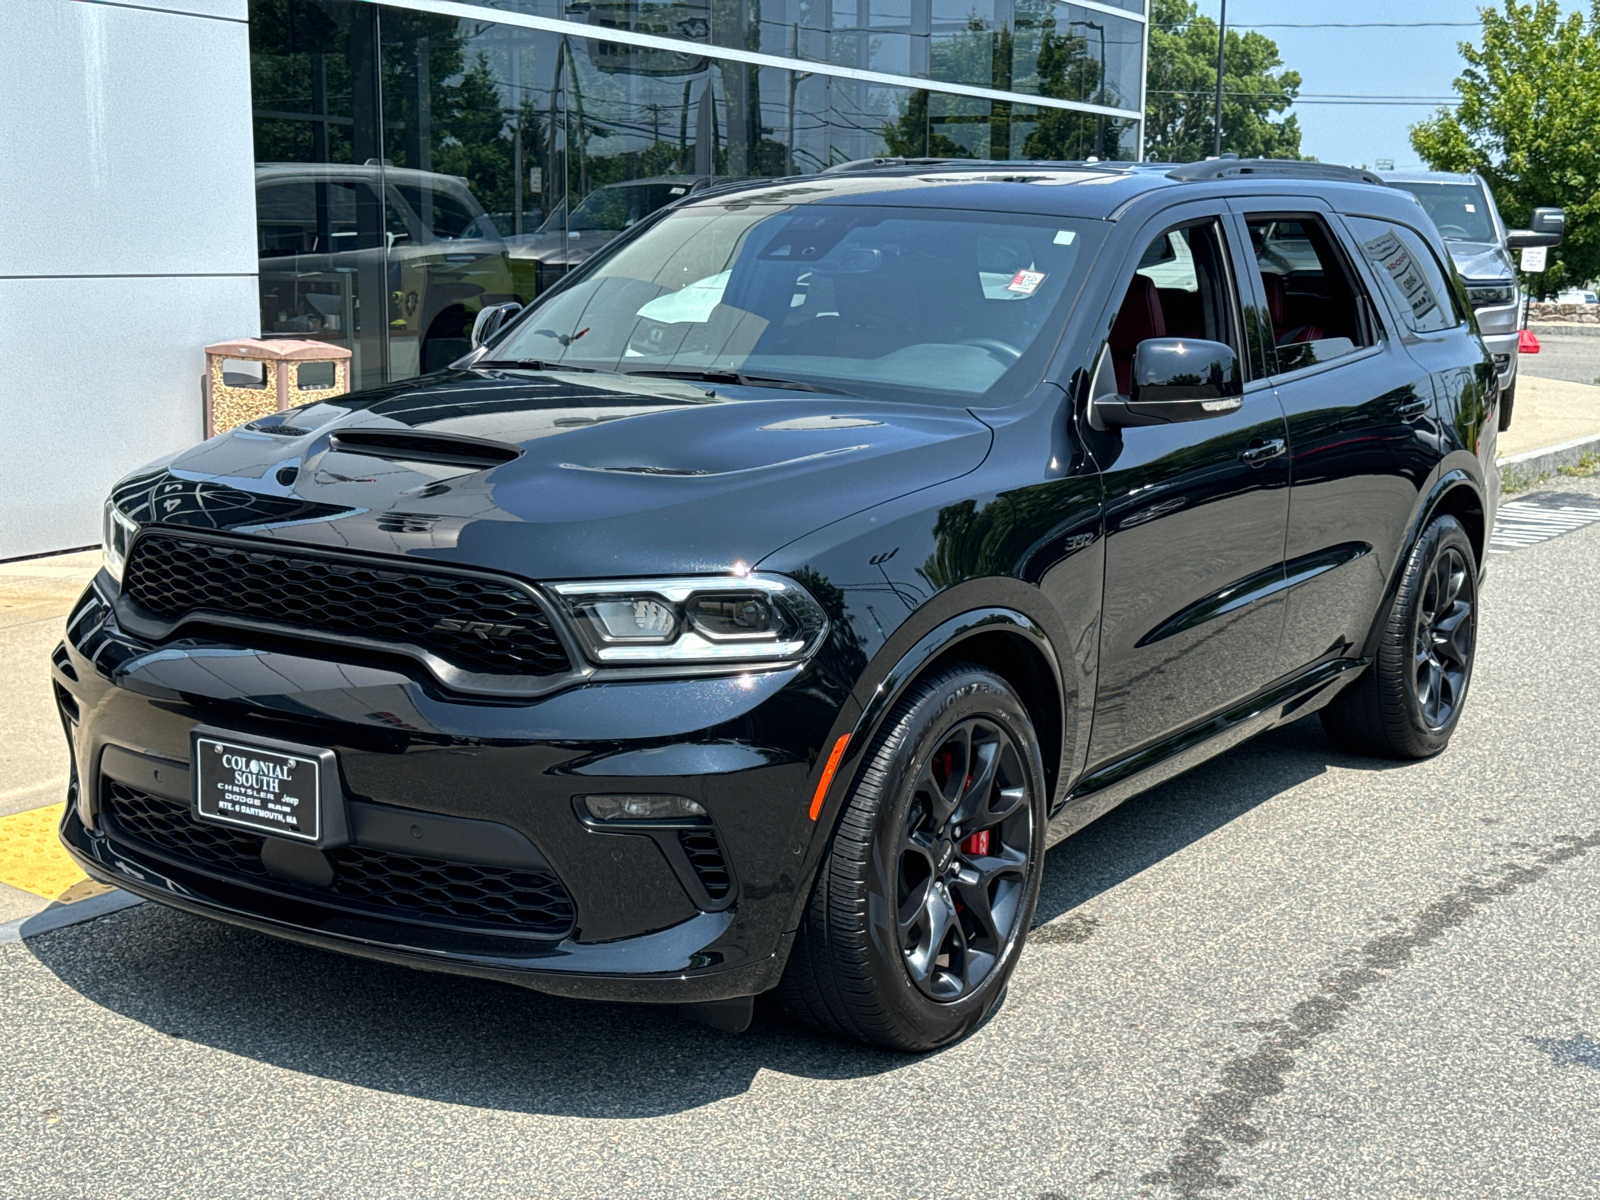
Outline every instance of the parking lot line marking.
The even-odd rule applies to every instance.
[[[1553,496],[1547,499],[1532,498],[1504,503],[1500,507],[1488,548],[1490,553],[1507,553],[1546,541],[1600,521],[1600,507],[1560,503],[1560,499]]]
[[[71,902],[112,890],[89,879],[71,858],[59,841],[57,829],[64,811],[64,802],[0,817],[0,882],[49,900]]]

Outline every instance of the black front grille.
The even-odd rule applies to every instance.
[[[335,876],[326,889],[276,881],[274,885],[350,909],[404,912],[449,923],[507,928],[556,940],[572,929],[575,914],[571,898],[558,879],[542,870],[460,863],[397,854],[348,845],[325,852]],[[102,812],[113,838],[146,845],[173,857],[193,860],[219,871],[261,879],[268,875],[261,858],[262,837],[194,820],[187,804],[151,795],[109,779],[104,784]]]
[[[570,929],[574,910],[565,889],[551,874],[535,870],[453,863],[436,859],[405,856],[348,845],[327,852],[336,872],[332,890],[342,897],[375,905],[384,905],[419,913],[487,923],[513,925],[530,931],[558,936]]]
[[[692,866],[712,901],[720,901],[728,895],[731,885],[731,880],[726,861],[716,834],[709,831],[681,832],[680,842]]]
[[[509,583],[343,559],[303,556],[266,545],[247,546],[190,539],[153,530],[137,539],[125,572],[123,592],[137,607],[157,617],[175,619],[199,612],[265,621],[327,633],[351,635],[420,647],[471,673],[548,676],[568,671],[571,663],[541,607],[525,590]]]
[[[262,838],[220,826],[202,824],[193,820],[187,805],[151,795],[117,782],[105,780],[104,810],[118,828],[129,837],[182,857],[194,859],[214,868],[254,876],[263,876],[266,872],[261,860]]]

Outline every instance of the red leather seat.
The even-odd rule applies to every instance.
[[[1264,273],[1262,278],[1274,331],[1276,345],[1287,345],[1322,340],[1327,336],[1321,326],[1314,324],[1303,324],[1297,327],[1286,328],[1287,298],[1285,280],[1280,274]]]
[[[1133,357],[1139,341],[1166,336],[1166,326],[1162,307],[1156,287],[1148,277],[1135,274],[1112,328],[1109,341],[1119,394],[1130,395]]]

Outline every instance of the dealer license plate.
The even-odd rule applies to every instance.
[[[206,821],[299,840],[315,841],[322,835],[322,765],[319,758],[201,735],[194,738],[195,757],[196,815]]]

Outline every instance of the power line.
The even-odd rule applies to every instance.
[[[1350,29],[1443,28],[1479,28],[1479,22],[1422,21],[1418,22],[1374,22],[1252,23],[1230,22],[1230,29]],[[1210,18],[1201,16],[1184,22],[1165,23],[1153,22],[1151,28],[1172,29],[1184,28],[1202,20],[1213,25],[1217,23]]]

